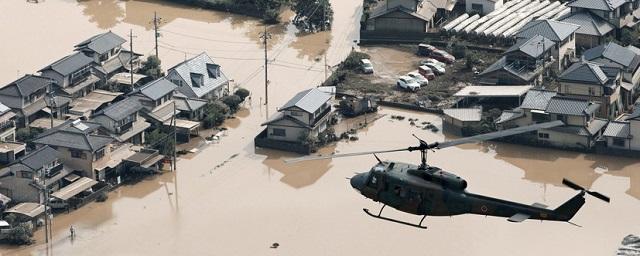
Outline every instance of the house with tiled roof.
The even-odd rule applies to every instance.
[[[622,74],[621,69],[614,67],[610,67],[594,62],[582,61],[574,64],[559,76],[558,81],[561,83],[557,91],[564,96],[579,99],[599,102],[602,106],[597,116],[613,120],[618,117],[623,111],[622,102],[620,98],[620,94],[622,81]]]
[[[95,72],[93,67],[95,63],[93,59],[80,52],[76,52],[65,57],[39,70],[42,76],[53,80],[55,89],[57,94],[67,96],[74,99],[82,97],[93,91],[100,80],[100,78],[94,74]]]
[[[640,54],[636,53],[627,47],[623,47],[611,41],[610,43],[592,48],[584,52],[582,58],[589,61],[598,63],[608,67],[618,68],[622,71],[621,94],[621,102],[624,110],[629,110],[633,104],[636,97],[640,91]]]
[[[569,65],[571,58],[575,57],[576,52],[575,33],[580,27],[579,25],[547,19],[540,19],[531,21],[524,25],[516,34],[516,38],[521,39],[526,39],[541,35],[555,43],[552,49],[552,55],[556,63],[554,67],[556,71],[561,72]]]
[[[614,26],[606,20],[590,11],[581,11],[579,12],[573,12],[566,16],[560,19],[560,21],[573,24],[580,25],[579,29],[575,33],[576,37],[575,41],[577,54],[580,54],[586,50],[605,43],[606,37],[615,35],[615,26]]]
[[[640,151],[640,109],[636,109],[633,113],[623,116],[615,121],[611,121],[604,132],[603,137],[606,141],[607,147],[616,149],[636,151]]]
[[[92,117],[91,121],[98,123],[106,130],[106,134],[111,135],[118,143],[130,143],[139,145],[144,143],[144,134],[146,129],[150,127],[150,125],[145,119],[140,117],[140,113],[144,108],[137,97],[130,97],[110,105],[98,112]]]
[[[482,117],[482,108],[451,108],[447,109],[443,109],[443,132],[460,136],[474,135],[473,129],[477,128],[481,125]]]
[[[229,80],[222,70],[221,66],[213,61],[213,59],[203,52],[199,55],[183,62],[169,69],[167,73],[166,78],[178,86],[177,91],[188,97],[208,100],[222,97],[228,88],[229,84]]]
[[[640,6],[640,2],[633,0],[573,0],[567,4],[571,9],[571,13],[584,12],[588,12],[603,19],[618,29],[626,27],[633,28],[638,22],[638,18],[640,18],[640,14],[639,10]]]
[[[297,94],[281,107],[279,108],[277,113],[266,122],[261,125],[267,127],[258,137],[262,136],[267,140],[300,144],[300,143],[308,138],[317,138],[319,134],[323,132],[327,129],[330,115],[332,109],[330,102],[332,95],[321,91],[315,87],[301,92]],[[276,143],[258,143],[257,146],[262,147],[271,147]],[[287,150],[286,147],[282,148],[274,147],[277,149]]]
[[[96,75],[105,81],[109,80],[114,75],[121,72],[128,72],[132,67],[135,73],[140,67],[141,62],[140,60],[141,54],[135,53],[125,49],[122,46],[127,40],[110,31],[104,33],[96,35],[76,45],[75,46],[75,51],[84,53],[88,57],[92,58],[96,65],[95,64]]]
[[[107,166],[102,163],[111,161],[112,150],[111,145],[114,141],[112,137],[99,134],[100,124],[93,122],[77,120],[68,120],[63,124],[48,130],[37,136],[33,141],[37,148],[48,146],[54,149],[58,152],[58,156],[66,167],[71,169],[81,171],[83,176],[96,180],[104,180],[107,169],[118,165]]]
[[[400,40],[405,40],[422,36],[430,28],[437,26],[439,22],[444,21],[456,4],[457,0],[433,0],[429,1],[423,0],[384,0],[377,3],[369,12],[365,14],[366,20],[363,24],[364,26],[361,31],[362,40],[374,39],[378,36],[384,35],[387,38],[394,38]]]
[[[541,83],[541,76],[546,69],[554,64],[553,54],[553,50],[556,45],[553,41],[541,35],[537,35],[530,38],[521,38],[515,44],[505,51],[504,56],[479,74],[480,82],[484,84],[507,85],[518,85],[537,84]]]
[[[548,120],[548,115],[545,111],[551,99],[557,95],[557,92],[537,89],[530,89],[521,104],[518,108],[511,110],[504,110],[501,115],[496,121],[496,124],[502,127],[518,127],[544,122]]]

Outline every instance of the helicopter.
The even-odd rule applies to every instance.
[[[367,172],[357,174],[350,179],[350,183],[353,188],[364,196],[375,201],[384,204],[376,215],[366,208],[362,209],[367,215],[379,219],[423,229],[428,228],[422,224],[426,216],[451,216],[465,214],[473,214],[508,218],[509,222],[522,222],[528,219],[565,222],[578,226],[570,221],[577,212],[585,203],[585,195],[590,195],[606,202],[610,202],[609,197],[594,191],[590,191],[579,185],[566,179],[561,182],[565,185],[580,192],[555,209],[550,209],[544,204],[536,203],[529,205],[471,193],[466,191],[467,181],[460,177],[435,166],[427,165],[427,152],[463,144],[478,142],[565,125],[562,121],[558,120],[463,138],[449,141],[429,143],[413,135],[419,141],[419,145],[399,149],[328,155],[324,156],[309,156],[285,160],[286,163],[367,155],[372,155],[379,161]],[[406,163],[380,160],[376,154],[398,152],[403,151],[420,152],[422,162],[418,165]],[[422,219],[416,224],[382,216],[383,211],[387,205],[400,211],[415,215],[421,215]]]

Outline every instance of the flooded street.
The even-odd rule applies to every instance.
[[[178,171],[151,178],[133,186],[122,187],[109,194],[109,199],[103,203],[92,203],[68,214],[61,214],[54,219],[54,242],[48,247],[43,244],[41,230],[35,233],[38,244],[27,247],[0,247],[1,255],[424,255],[613,255],[623,236],[640,233],[640,160],[600,156],[495,143],[462,146],[430,153],[429,163],[458,174],[469,182],[469,191],[528,204],[539,202],[555,208],[577,193],[560,184],[563,177],[612,197],[611,205],[587,196],[586,204],[573,219],[581,228],[564,223],[531,221],[515,224],[501,218],[467,215],[451,217],[427,217],[425,223],[430,229],[420,230],[367,217],[360,208],[379,209],[380,205],[356,193],[345,178],[369,169],[376,161],[373,157],[364,156],[286,165],[281,161],[298,155],[253,148],[253,138],[261,129],[260,124],[281,105],[300,90],[317,85],[324,77],[324,53],[330,65],[334,65],[347,55],[358,35],[361,0],[332,0],[335,17],[332,32],[306,36],[298,34],[291,24],[270,27],[270,73],[269,106],[264,107],[263,49],[258,35],[264,30],[257,19],[151,1],[97,1],[49,0],[39,4],[0,0],[0,32],[5,40],[0,48],[0,79],[6,84],[16,79],[18,74],[32,73],[71,52],[75,44],[97,33],[110,29],[123,37],[133,30],[134,51],[149,54],[153,52],[153,34],[150,21],[155,10],[163,18],[160,54],[165,69],[203,51],[208,52],[234,81],[233,86],[243,86],[253,91],[252,101],[238,118],[227,123],[229,130],[219,143],[204,148],[194,156],[178,161]],[[360,141],[339,143],[322,149],[322,153],[362,151],[401,148],[416,144],[411,132],[430,142],[444,140],[446,136],[410,126],[408,121],[390,120],[390,115],[400,115],[434,123],[441,128],[439,116],[383,108],[380,113],[388,115],[359,132]],[[385,159],[417,163],[418,153],[394,153],[380,156]],[[413,222],[421,218],[387,209],[387,216]],[[69,225],[76,229],[76,239],[69,239]],[[276,242],[281,245],[276,250],[268,247]]]

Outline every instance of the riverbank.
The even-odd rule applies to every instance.
[[[251,3],[248,1],[222,0],[165,0],[168,1],[187,5],[196,6],[202,8],[233,13],[258,18],[269,24],[276,24],[280,22],[280,13],[284,5],[282,0],[267,0],[267,6],[262,7],[255,3]]]

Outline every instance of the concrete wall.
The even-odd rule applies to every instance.
[[[630,120],[630,128],[632,137],[633,137],[630,143],[630,148],[634,150],[640,150],[640,121],[636,120]]]
[[[624,140],[625,142],[624,146],[620,146],[614,145],[613,140],[614,142],[614,138],[610,137],[606,137],[607,147],[619,149],[623,149],[628,150],[630,146],[630,140]]]
[[[296,127],[281,126],[273,125],[269,125],[267,129],[267,137],[268,139],[279,140],[288,141],[299,142],[302,135],[307,131],[309,131],[308,129]],[[273,129],[284,129],[285,131],[285,136],[274,136],[273,133]]]
[[[565,57],[565,55],[569,53],[570,50],[574,50],[574,54],[575,52],[576,47],[575,38],[575,33],[568,38],[564,41],[560,43],[559,49],[554,49],[555,58],[559,61],[555,64],[557,64],[558,74],[566,69],[570,65],[569,62],[569,57]]]
[[[583,136],[557,132],[555,131],[543,129],[538,131],[538,134],[543,133],[549,134],[549,138],[547,139],[540,138],[538,135],[538,141],[545,142],[551,145],[556,147],[567,148],[575,148],[582,149],[589,146],[589,142],[587,137]]]
[[[408,32],[423,33],[427,31],[427,22],[425,21],[407,14],[399,11],[396,11],[377,18],[373,19],[375,31],[385,31],[397,33]]]

